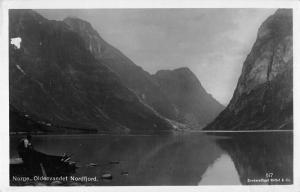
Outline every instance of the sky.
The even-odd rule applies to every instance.
[[[90,22],[104,40],[120,50],[136,64],[140,66],[145,70],[152,74],[163,69],[174,69],[182,67],[187,67],[191,69],[208,93],[212,94],[218,101],[224,105],[228,104],[232,96],[242,69],[243,63],[250,51],[255,41],[259,27],[265,19],[276,11],[275,9],[239,9],[234,9],[78,9],[36,10],[41,14],[48,19],[57,20],[62,20],[67,17],[76,17]]]

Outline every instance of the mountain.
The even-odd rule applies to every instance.
[[[207,94],[196,77],[191,71],[187,69],[187,73],[180,73],[181,69],[175,71],[169,75],[161,70],[155,75],[151,75],[133,62],[118,50],[106,42],[91,25],[91,24],[81,19],[68,17],[63,21],[69,25],[71,29],[81,35],[85,42],[85,45],[99,61],[118,74],[123,83],[137,94],[143,102],[150,106],[160,114],[172,120],[178,121],[182,123],[186,123],[194,127],[202,126],[213,120],[223,108],[217,101]],[[195,91],[191,90],[185,90],[184,86],[186,86],[197,89]],[[171,79],[175,80],[180,87],[178,87],[171,81]],[[181,75],[185,77],[181,83]],[[166,74],[166,78],[162,76]],[[178,71],[178,74],[174,73]],[[168,86],[169,83],[172,86]],[[177,98],[175,94],[178,94]]]
[[[11,131],[18,129],[24,129],[23,125],[37,125],[34,127],[42,127],[48,130],[55,130],[66,129],[104,131],[134,131],[149,130],[153,131],[168,130],[172,128],[171,124],[150,107],[144,104],[136,94],[125,86],[117,75],[106,66],[101,60],[97,60],[86,47],[83,39],[68,26],[65,22],[48,20],[32,10],[18,10],[9,10],[9,37],[11,41],[9,47],[10,117]]]
[[[194,127],[202,127],[214,120],[214,118],[225,108],[209,94],[205,90],[202,86],[200,82],[190,69],[185,67],[173,70],[162,70],[157,72],[153,77],[157,81],[164,92],[168,97],[169,100],[176,105],[176,107],[180,112],[180,119],[184,122]]]
[[[279,9],[262,24],[259,28],[257,38],[250,53],[247,57],[244,63],[241,76],[240,77],[232,99],[226,108],[216,119],[216,120],[206,127],[206,129],[219,130],[243,130],[266,129],[293,129],[293,34],[292,29],[293,27],[292,10],[288,9]]]
[[[125,85],[136,93],[142,101],[150,106],[162,115],[170,119],[175,120],[178,115],[176,111],[175,106],[170,102],[165,94],[161,90],[159,86],[152,78],[150,74],[134,63],[117,49],[112,46],[105,41],[101,37],[96,30],[92,27],[90,23],[81,19],[68,17],[69,18],[64,19],[64,22],[69,25],[71,29],[79,34],[84,39],[85,45],[99,61],[116,73]]]

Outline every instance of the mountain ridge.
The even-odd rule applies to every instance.
[[[66,23],[85,40],[86,47],[89,48],[97,59],[102,62],[113,71],[118,74],[120,78],[126,86],[135,92],[143,102],[150,106],[161,115],[169,119],[183,123],[187,123],[187,118],[184,118],[186,111],[180,111],[176,103],[169,97],[169,93],[165,91],[165,87],[161,87],[161,85],[154,76],[143,70],[144,69],[133,62],[120,51],[112,46],[102,39],[98,32],[94,29],[90,23],[81,19],[71,18],[67,18],[63,20]],[[191,76],[195,82],[199,83],[202,90],[198,100],[201,100],[201,96],[205,95],[206,92],[197,78],[188,68],[184,67],[177,69],[178,72],[182,70],[186,72],[185,76]],[[210,121],[221,111],[220,108],[213,108],[217,111],[207,119],[201,118],[196,119],[197,124],[192,124],[196,127],[200,125],[202,126]],[[219,104],[215,99],[215,106]],[[206,108],[202,111],[209,111]],[[204,112],[201,113],[205,116]]]
[[[208,93],[206,91],[201,84],[201,83],[194,73],[187,67],[182,67],[177,69],[171,70],[161,70],[157,72],[152,77],[157,81],[168,96],[171,101],[175,104],[178,110],[182,112],[182,121],[193,127],[203,127],[210,122],[217,116],[219,112],[224,109],[224,106],[222,105]]]

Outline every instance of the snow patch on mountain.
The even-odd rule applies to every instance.
[[[16,38],[11,38],[11,42],[10,43],[16,47],[18,49],[20,49],[22,40],[21,37],[14,37]]]

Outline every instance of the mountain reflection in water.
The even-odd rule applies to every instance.
[[[213,164],[214,165],[209,166],[205,173],[203,174],[202,179],[199,183],[199,185],[226,185],[231,184],[229,185],[241,184],[239,178],[239,176],[230,157],[226,154],[222,154]]]
[[[55,135],[33,136],[33,144],[37,150],[50,154],[62,154],[66,152],[73,155],[71,159],[77,161],[80,167],[74,175],[77,176],[84,176],[97,177],[99,181],[90,183],[78,183],[82,185],[183,185],[194,185],[227,184],[231,185],[238,184],[252,184],[247,182],[247,178],[256,178],[265,177],[265,172],[273,172],[275,176],[286,177],[292,179],[292,134],[278,133],[274,134],[270,133],[232,133],[220,136],[218,135],[209,135],[201,133],[189,133],[184,134],[144,135],[69,135],[59,136]],[[11,158],[17,157],[16,148],[16,143],[20,136],[11,136],[10,143],[11,151]],[[101,180],[101,175],[105,173],[112,173],[112,180]],[[90,163],[94,163],[99,166],[91,167],[85,166]],[[108,164],[112,161],[120,162],[117,164]]]
[[[269,132],[267,133],[235,133],[221,134],[224,135],[229,135],[230,139],[226,138],[217,140],[218,145],[229,154],[234,163],[242,183],[247,185],[254,184],[293,184],[293,134],[290,132]],[[267,173],[269,176],[269,180],[265,180],[267,179]],[[260,181],[253,181],[255,180],[262,180]]]

